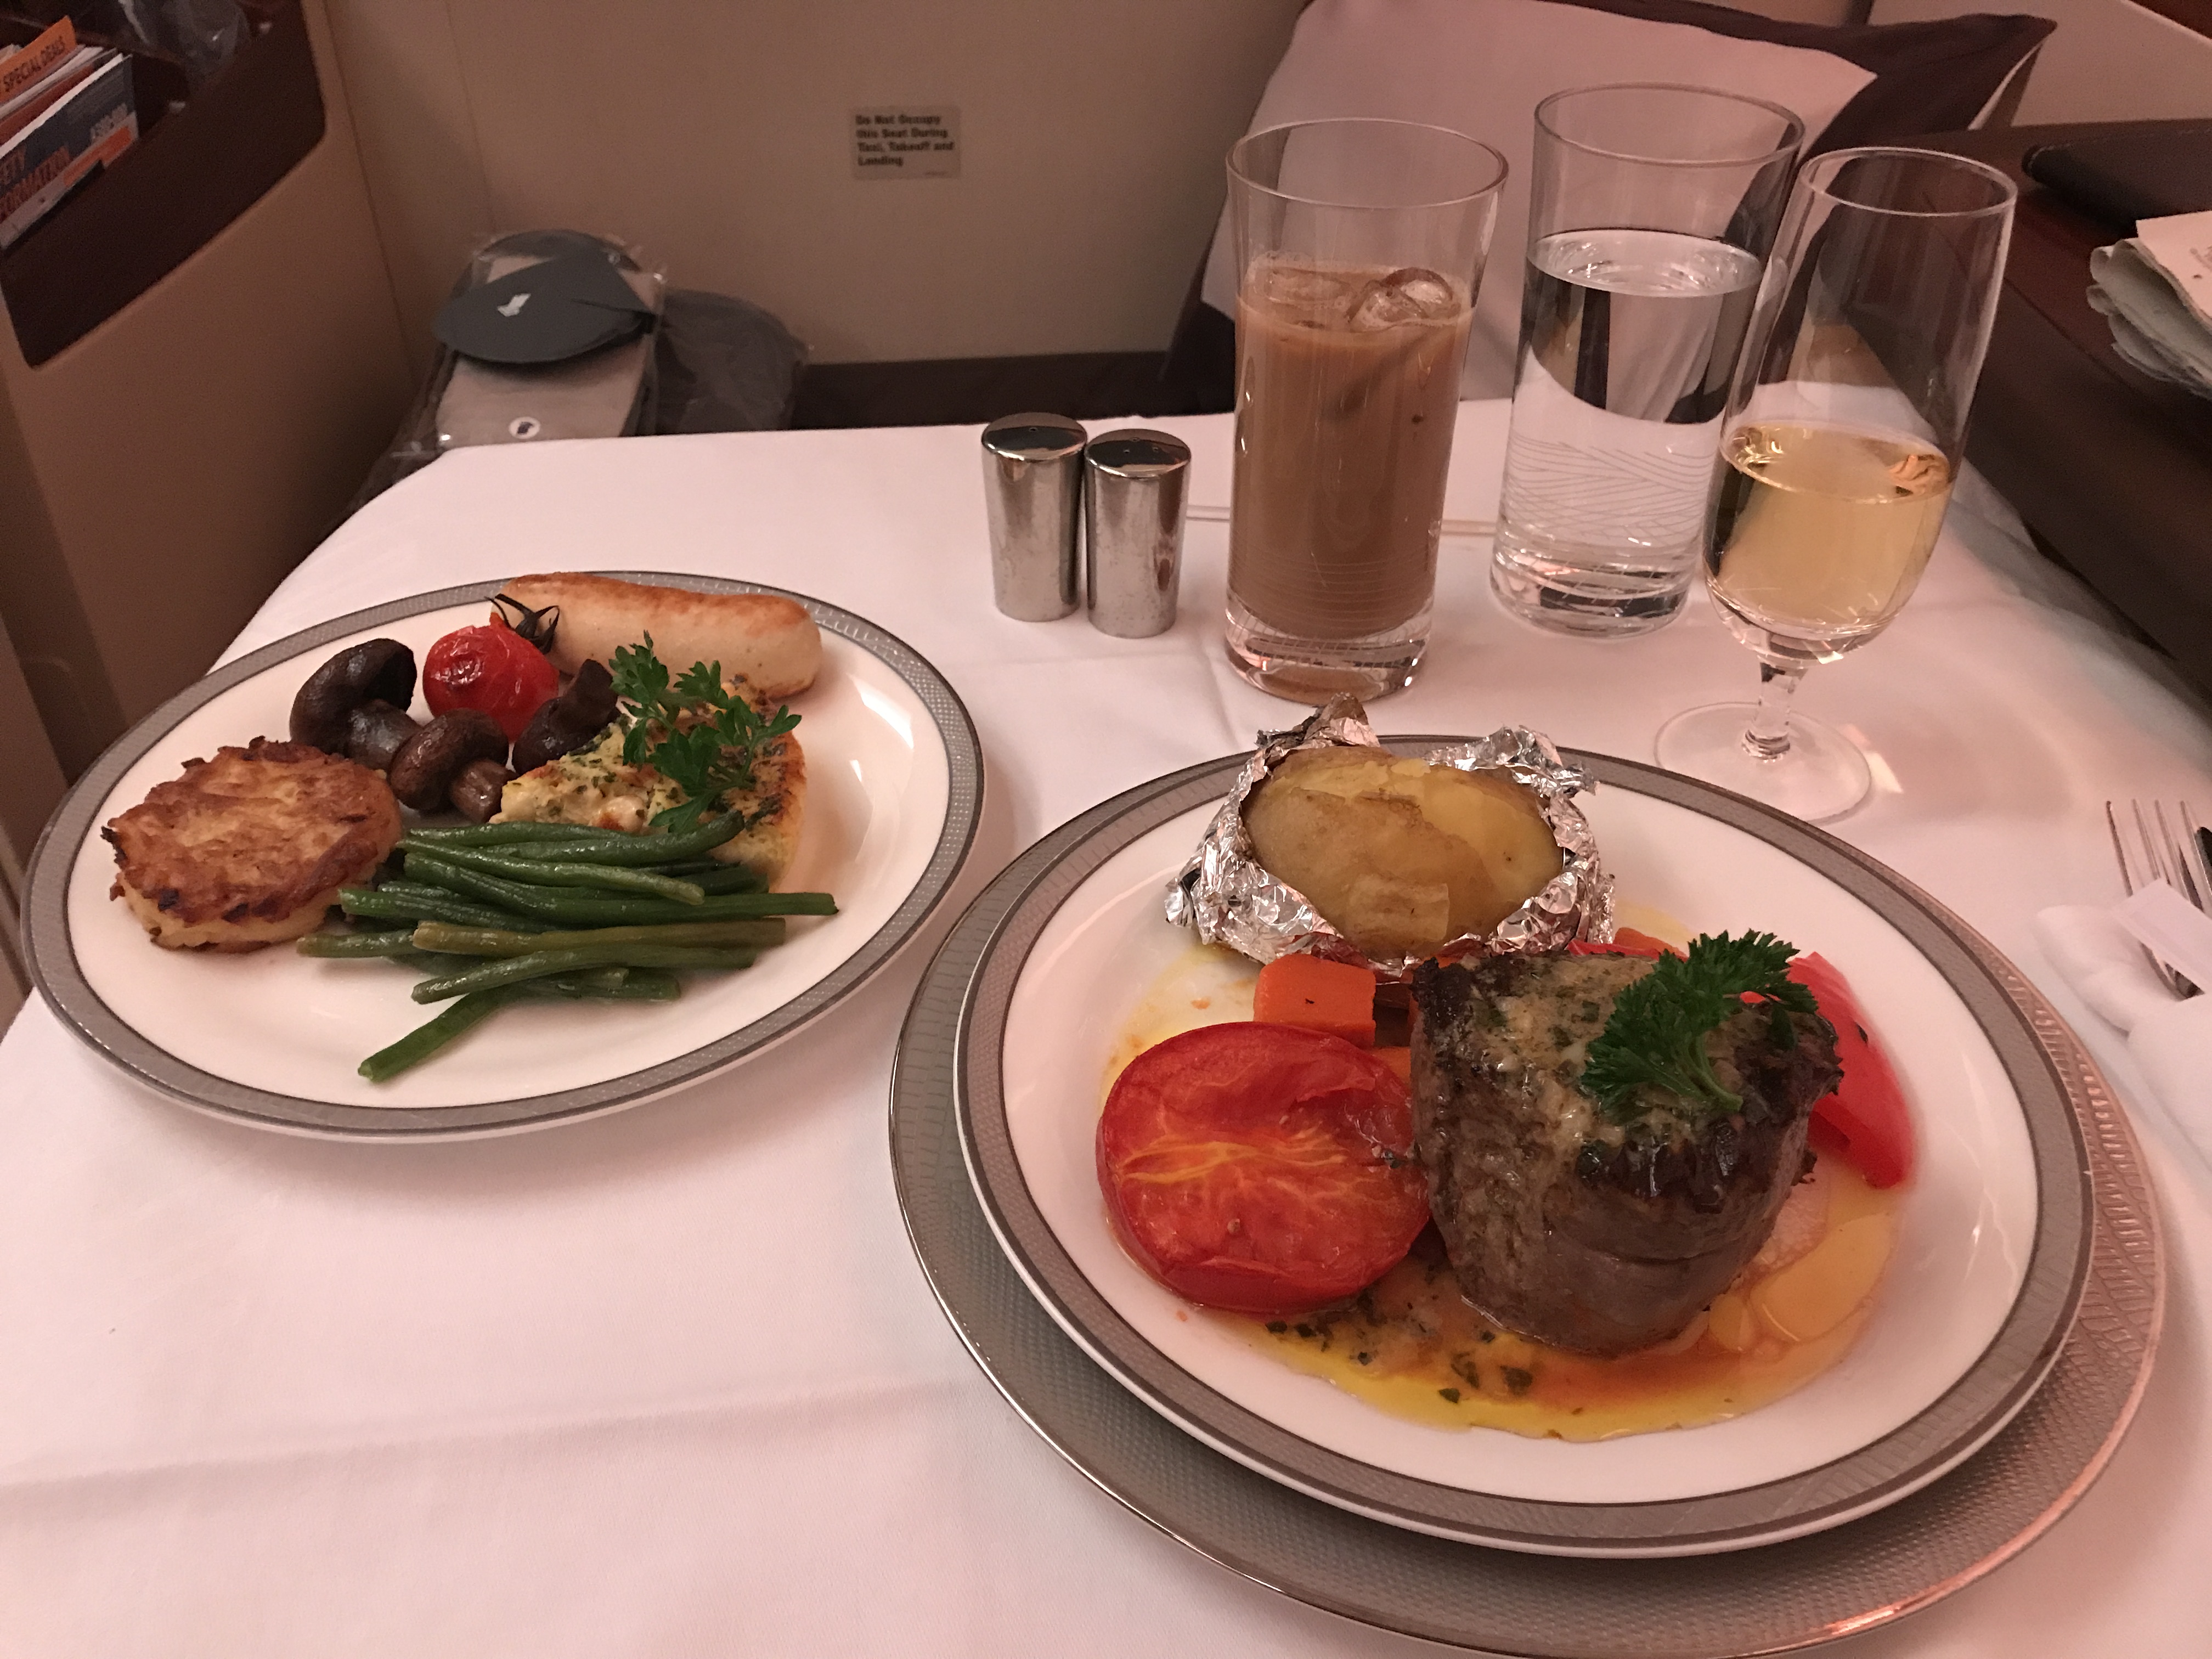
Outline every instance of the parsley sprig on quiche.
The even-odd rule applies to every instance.
[[[686,799],[654,815],[654,826],[675,833],[691,828],[728,793],[753,788],[755,764],[768,744],[794,730],[799,720],[786,706],[766,716],[723,684],[720,663],[696,663],[677,677],[654,654],[650,633],[639,646],[618,647],[610,665],[624,733],[623,753],[625,763],[649,765],[681,787]]]

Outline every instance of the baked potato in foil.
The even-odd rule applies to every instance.
[[[1438,747],[1420,757],[1401,756],[1379,744],[1357,698],[1340,696],[1294,730],[1264,735],[1166,899],[1167,919],[1261,962],[1303,951],[1404,980],[1421,960],[1557,949],[1577,939],[1603,941],[1613,933],[1612,892],[1589,826],[1572,798],[1593,784],[1539,733],[1509,726],[1474,743]]]

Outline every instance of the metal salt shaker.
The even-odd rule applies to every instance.
[[[1022,621],[1048,621],[1069,615],[1078,605],[1078,521],[1082,485],[1085,428],[1067,417],[1037,411],[1004,416],[984,428],[981,438],[995,605],[1006,615]]]
[[[1131,428],[1109,432],[1091,441],[1085,459],[1088,603],[1091,621],[1102,633],[1138,639],[1164,633],[1176,619],[1190,450],[1181,440],[1161,431]]]

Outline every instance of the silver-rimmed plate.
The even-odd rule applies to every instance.
[[[744,974],[695,976],[676,1004],[523,1006],[507,1011],[433,1061],[380,1086],[357,1076],[357,1062],[428,1017],[408,996],[409,977],[380,963],[309,961],[284,948],[229,956],[156,950],[109,891],[114,864],[98,830],[192,759],[259,735],[283,736],[298,683],[343,645],[380,635],[402,639],[421,657],[441,634],[483,619],[498,585],[473,583],[361,611],[295,635],[224,666],[161,707],[112,747],[73,787],[38,843],[30,873],[25,930],[33,977],[66,1024],[129,1075],[185,1103],[228,1117],[294,1132],[387,1139],[431,1139],[509,1132],[612,1111],[696,1082],[793,1032],[847,996],[886,963],[944,896],[966,854],[980,817],[983,771],[973,723],[944,677],[903,642],[854,613],[799,595],[823,632],[824,665],[814,688],[793,701],[810,781],[799,852],[784,884],[832,890],[839,915],[794,926],[791,940]],[[609,573],[704,592],[782,592],[739,581],[653,573]]]
[[[1218,797],[1237,762],[1229,759],[1159,781],[1094,809],[1030,850],[969,909],[926,975],[903,1035],[894,1091],[893,1150],[910,1233],[941,1302],[987,1371],[1045,1437],[1106,1489],[1201,1552],[1286,1592],[1367,1621],[1474,1647],[1518,1653],[1751,1652],[1814,1642],[1921,1606],[2007,1556],[2056,1517],[2101,1467],[2134,1409],[2154,1345],[2162,1285],[2155,1221],[2127,1128],[2086,1056],[2032,988],[1966,928],[1906,884],[1834,839],[1715,790],[1628,763],[1579,756],[1607,786],[1698,812],[1805,863],[1909,939],[1972,1012],[2030,1115],[2042,1231],[2000,1333],[1975,1366],[1852,1478],[1828,1467],[1792,1480],[1668,1504],[1554,1504],[1435,1490],[1300,1442],[1203,1389],[1119,1331],[1102,1297],[1053,1273],[1051,1229],[1019,1212],[1019,1162],[1004,1139],[994,1151],[978,1120],[1028,946],[1091,875],[1148,832]],[[1468,1542],[1622,1555],[1724,1547],[1804,1531],[1808,1513],[1824,1534],[1760,1547],[1756,1600],[1738,1595],[1744,1569],[1721,1562],[1516,1559]]]

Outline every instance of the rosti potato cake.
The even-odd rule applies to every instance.
[[[392,848],[403,831],[397,801],[381,774],[307,744],[257,738],[246,748],[224,747],[211,759],[187,761],[181,778],[155,786],[144,802],[105,825],[101,834],[115,848],[119,871],[111,896],[123,899],[160,946],[240,952],[301,936],[319,926],[341,887],[365,880]]]

